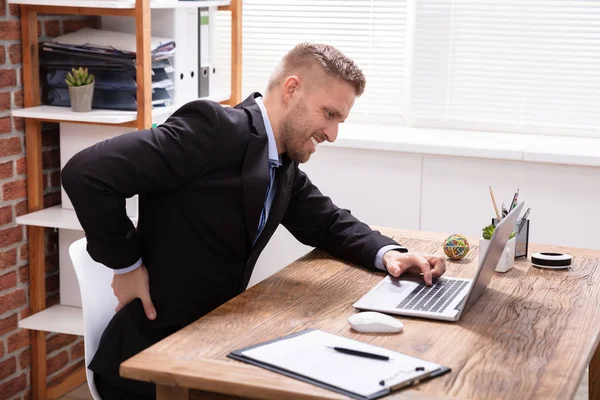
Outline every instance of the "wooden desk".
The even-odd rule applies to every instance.
[[[229,351],[312,327],[371,343],[449,366],[453,372],[389,397],[399,399],[429,398],[508,399],[572,399],[587,366],[590,365],[590,398],[600,399],[600,351],[596,351],[600,332],[600,251],[562,248],[574,256],[572,270],[542,270],[531,266],[527,260],[518,261],[513,269],[504,274],[495,274],[487,290],[475,305],[457,323],[432,321],[400,317],[406,327],[403,334],[362,334],[351,331],[346,318],[357,311],[350,306],[385,275],[348,265],[330,257],[322,251],[314,251],[187,327],[123,363],[120,372],[126,378],[157,382],[158,399],[228,398],[209,394],[214,393],[251,398],[280,399],[341,399],[341,395],[266,370],[225,358]],[[414,251],[441,253],[441,241],[447,235],[380,229]],[[472,248],[466,259],[460,262],[449,262],[447,276],[472,277],[478,256],[477,241],[471,238]],[[547,250],[547,246],[532,245],[533,252]],[[198,389],[204,392],[191,391],[186,388]]]

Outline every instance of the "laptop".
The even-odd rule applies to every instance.
[[[421,275],[401,275],[398,279],[388,275],[353,305],[357,309],[424,318],[451,321],[458,321],[464,311],[469,309],[481,296],[489,283],[523,208],[523,201],[514,208],[497,224],[487,249],[479,264],[474,279],[468,279],[443,276],[435,280],[431,286],[426,286]]]

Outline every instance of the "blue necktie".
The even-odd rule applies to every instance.
[[[266,223],[268,217],[267,212],[268,212],[267,207],[268,203],[269,195],[273,188],[274,178],[276,169],[276,165],[270,162],[269,184],[268,185],[265,197],[265,199],[259,222],[258,231],[255,239],[255,243],[262,232]]]

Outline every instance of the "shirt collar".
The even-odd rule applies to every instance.
[[[261,111],[268,139],[268,155],[270,164],[275,167],[278,167],[282,165],[282,161],[280,155],[278,154],[276,142],[274,137],[274,133],[263,102],[261,97],[256,97],[255,100],[259,107]]]

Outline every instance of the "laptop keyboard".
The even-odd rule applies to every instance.
[[[423,283],[419,284],[396,308],[403,309],[434,312],[442,312],[447,306],[451,302],[457,297],[460,292],[468,283],[468,281],[458,280],[447,278],[440,278],[429,287]]]

